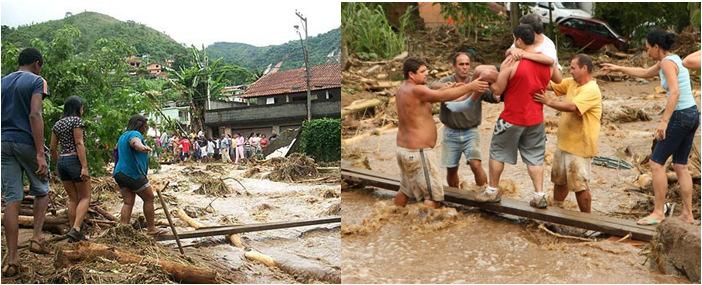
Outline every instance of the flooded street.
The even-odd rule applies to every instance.
[[[661,274],[646,263],[645,249],[641,243],[616,242],[616,238],[594,242],[558,238],[538,228],[535,222],[527,221],[517,222],[469,208],[447,208],[436,211],[425,210],[417,204],[411,204],[405,209],[392,206],[393,191],[366,189],[352,189],[342,192],[343,207],[342,212],[342,281],[346,283],[690,283],[687,278]],[[612,112],[624,106],[642,110],[651,116],[652,121],[616,122],[603,123],[599,141],[599,156],[634,160],[630,157],[641,158],[650,153],[652,130],[665,103],[665,95],[652,91],[660,82],[654,81],[645,83],[627,81],[623,82],[599,82],[605,102],[603,113]],[[592,193],[592,208],[594,213],[632,219],[646,213],[633,210],[638,203],[648,203],[648,194],[631,190],[639,188],[632,183],[639,175],[637,169],[614,169],[593,165],[590,185]],[[343,162],[362,168],[366,166],[376,173],[399,179],[399,170],[395,157],[396,128],[385,128],[363,139],[346,145],[344,151],[361,158]],[[530,197],[533,187],[523,162],[519,159],[517,165],[506,165],[501,179],[513,185],[503,196],[525,201]],[[544,186],[550,198],[553,184],[550,180],[551,160],[556,147],[557,113],[549,108],[544,108],[547,134]],[[479,128],[481,137],[480,148],[486,173],[490,141],[494,124],[504,106],[483,103],[483,121]],[[462,157],[458,174],[463,183],[475,184],[472,173]],[[574,195],[570,193],[564,204],[566,209],[578,211]],[[442,127],[437,118],[438,140],[435,149],[440,151]],[[695,97],[699,104],[699,85],[694,85]],[[440,176],[445,179],[446,168],[439,168]],[[628,158],[622,154],[628,150]]]
[[[628,244],[608,241],[593,242],[571,242],[555,238],[533,227],[528,227],[472,210],[456,212],[450,208],[439,210],[438,217],[427,219],[417,203],[404,210],[398,209],[394,213],[388,195],[383,199],[365,190],[343,192],[344,206],[342,210],[343,227],[354,226],[369,218],[377,220],[372,213],[380,208],[390,213],[383,217],[379,225],[366,234],[355,233],[343,235],[342,264],[342,282],[347,283],[688,283],[688,279],[662,275],[642,264],[646,258],[640,254],[641,249]],[[437,222],[444,224],[439,230],[432,230]]]

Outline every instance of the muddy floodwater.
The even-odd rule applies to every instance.
[[[427,210],[414,203],[404,209],[391,206],[394,192],[370,188],[366,189],[349,189],[342,192],[342,281],[346,283],[690,283],[686,278],[660,274],[646,263],[645,243],[617,242],[617,238],[588,241],[559,238],[539,228],[536,222],[522,220],[518,222],[470,208]],[[635,158],[650,154],[652,131],[665,104],[665,95],[656,94],[654,89],[660,82],[654,81],[643,83],[626,81],[613,83],[599,82],[607,108],[603,112],[612,112],[624,106],[642,110],[651,116],[651,121],[613,122],[603,126],[598,141],[599,155],[612,158],[621,157],[621,153],[630,152]],[[632,220],[646,214],[645,210],[634,210],[637,204],[648,204],[649,194],[631,190],[633,181],[639,176],[637,169],[615,169],[593,165],[590,185],[592,194],[592,212]],[[343,163],[364,168],[398,180],[400,172],[395,159],[396,128],[378,128],[369,135],[344,146],[344,152],[359,158],[348,159]],[[517,165],[506,165],[502,180],[508,180],[512,186],[502,196],[528,202],[533,187],[523,162],[519,159]],[[484,103],[483,108],[483,121],[479,128],[483,167],[486,171],[492,129],[503,106]],[[556,148],[557,112],[544,107],[547,124],[546,162],[544,172],[544,188],[550,197],[553,187],[550,177],[552,155]],[[473,176],[463,157],[460,162],[459,175],[462,183],[475,184]],[[573,193],[569,195],[564,204],[566,209],[578,211]],[[695,83],[695,98],[699,105],[699,85]],[[442,134],[443,128],[436,115],[438,133]],[[441,134],[435,148],[441,152]],[[445,177],[446,169],[440,169],[441,178]]]
[[[648,268],[640,248],[628,244],[611,241],[588,242],[560,240],[535,228],[512,222],[473,210],[456,210],[452,208],[433,210],[425,209],[418,204],[413,204],[404,209],[397,208],[391,205],[392,192],[382,191],[354,190],[343,192],[342,225],[342,282],[347,283],[689,283],[688,279],[663,275]]]

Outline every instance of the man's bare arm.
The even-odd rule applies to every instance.
[[[434,103],[435,102],[449,101],[454,100],[468,93],[473,92],[482,92],[488,88],[488,83],[484,81],[478,80],[477,79],[467,84],[461,85],[457,87],[447,88],[439,90],[433,90],[424,85],[419,85],[415,86],[413,92],[418,96],[421,101]]]
[[[30,106],[30,110],[29,119],[36,152],[36,156],[38,167],[36,173],[38,176],[47,179],[48,167],[45,155],[44,144],[44,125],[42,111],[43,113],[43,106],[42,104],[43,94],[37,93],[32,95]]]
[[[509,66],[511,67],[507,67],[501,68],[500,72],[498,75],[497,81],[491,85],[491,88],[493,92],[494,96],[498,96],[502,94],[505,90],[509,80],[509,78],[513,69],[513,67]]]

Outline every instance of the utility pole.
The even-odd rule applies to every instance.
[[[294,27],[300,38],[300,40],[303,50],[305,65],[306,75],[307,97],[307,121],[311,120],[311,100],[310,77],[310,72],[308,58],[308,54],[306,46],[308,30],[307,32],[307,18],[302,15],[301,13],[296,10],[295,13],[301,20],[305,34],[305,38],[303,42],[302,36],[299,30],[299,26],[295,25]]]

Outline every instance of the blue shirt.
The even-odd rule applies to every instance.
[[[48,95],[48,89],[46,81],[40,76],[26,71],[16,71],[2,78],[1,83],[2,87],[1,92],[1,105],[2,110],[1,127],[2,141],[34,145],[29,117],[32,96],[36,94]]]
[[[679,92],[679,98],[675,110],[680,110],[689,108],[696,105],[692,92],[691,88],[690,77],[688,69],[682,65],[682,61],[678,55],[673,54],[664,58],[663,60],[669,60],[673,62],[677,65],[678,72],[677,77]],[[663,88],[667,91],[667,96],[669,96],[669,87],[665,76],[662,67],[659,71],[659,76],[661,80],[661,84]]]
[[[113,175],[120,172],[134,179],[137,179],[142,176],[146,176],[148,171],[148,153],[140,152],[130,146],[130,142],[134,137],[139,138],[143,145],[144,143],[144,139],[142,134],[137,131],[125,131],[120,137],[118,141],[117,148],[119,160],[113,171]]]

